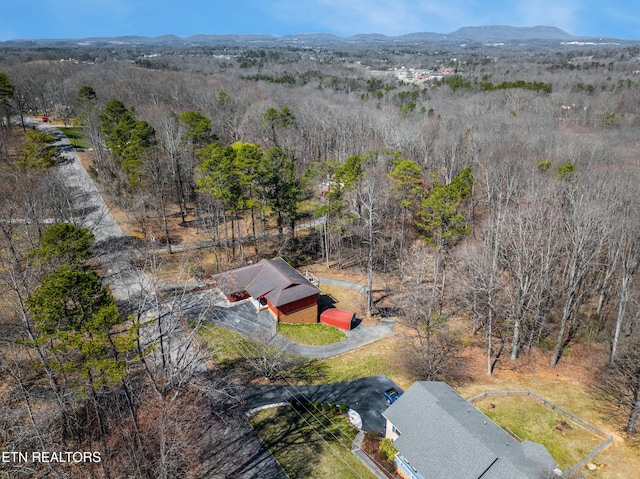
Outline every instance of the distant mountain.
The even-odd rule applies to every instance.
[[[383,34],[372,33],[368,34],[356,34],[345,38],[349,41],[366,42],[388,42],[394,37],[389,37]]]
[[[415,33],[406,34],[401,36],[393,37],[399,41],[420,43],[424,42],[434,42],[443,41],[447,39],[447,35],[445,34],[426,32],[417,32]]]
[[[573,41],[579,38],[567,33],[556,27],[541,26],[529,27],[516,27],[496,25],[492,26],[468,27],[461,28],[448,35],[447,37],[478,42],[509,41],[552,40],[563,41]]]
[[[199,34],[186,37],[181,37],[171,34],[154,37],[137,36],[97,37],[78,39],[23,39],[0,42],[0,46],[19,48],[31,48],[40,46],[53,47],[93,46],[122,44],[127,45],[151,46],[210,45],[227,45],[260,44],[265,46],[286,45],[327,46],[344,44],[377,45],[435,43],[440,42],[473,43],[497,43],[548,42],[554,43],[575,41],[601,43],[605,41],[621,41],[594,37],[577,37],[555,27],[544,26],[528,27],[495,26],[464,27],[448,34],[428,32],[419,32],[396,36],[388,36],[381,34],[358,34],[347,37],[341,37],[328,33],[304,33],[292,35],[240,34]]]

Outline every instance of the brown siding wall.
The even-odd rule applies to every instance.
[[[281,310],[280,314],[279,321],[284,323],[299,324],[314,324],[318,322],[318,308],[317,304],[314,304],[298,310],[288,314],[284,314]]]

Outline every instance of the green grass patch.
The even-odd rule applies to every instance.
[[[208,323],[202,323],[198,330],[198,336],[202,344],[207,350],[215,363],[222,367],[229,364],[242,360],[247,350],[251,350],[253,347],[250,341],[240,334],[225,328]]]
[[[313,478],[318,479],[329,479],[340,478],[345,479],[376,478],[351,452],[351,445],[358,431],[349,424],[345,416],[337,413],[326,414],[316,411],[313,416],[305,412],[298,413],[290,407],[269,408],[252,416],[251,422],[261,438],[291,479]]]
[[[604,440],[585,430],[573,423],[566,417],[545,407],[537,401],[526,397],[513,396],[509,397],[489,397],[474,404],[500,426],[511,431],[522,440],[530,440],[544,445],[563,470],[570,467],[586,456]]]
[[[393,342],[389,341],[380,341],[351,352],[327,359],[310,361],[305,365],[295,370],[289,380],[304,384],[321,384],[351,380],[365,377],[383,375],[389,377],[402,387],[408,387],[416,378],[409,378],[399,371],[398,365],[394,363],[394,358],[398,353]]]
[[[296,342],[307,345],[318,346],[326,345],[336,343],[346,339],[346,334],[338,329],[334,327],[322,324],[304,324],[300,325],[279,323],[277,326],[278,333]]]
[[[74,148],[90,148],[91,146],[89,142],[83,137],[82,132],[79,128],[73,127],[58,127],[59,130],[67,137]]]

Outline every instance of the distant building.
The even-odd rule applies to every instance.
[[[543,445],[529,441],[519,442],[443,382],[416,382],[382,414],[387,421],[386,437],[392,439],[398,453],[395,460],[399,472],[408,479],[426,479],[437,478],[460,479],[540,479],[552,476],[556,462]]]

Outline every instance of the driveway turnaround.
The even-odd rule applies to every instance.
[[[272,344],[282,348],[293,354],[304,357],[321,359],[331,357],[348,352],[379,340],[392,334],[396,323],[392,320],[382,320],[378,324],[369,326],[360,325],[356,328],[350,331],[344,331],[347,336],[345,340],[327,345],[323,346],[309,346],[294,342],[278,334],[272,341]]]
[[[350,331],[344,331],[348,338],[339,342],[323,346],[310,346],[297,343],[283,336],[277,334],[275,320],[268,311],[257,312],[252,303],[247,300],[231,305],[221,299],[216,290],[196,294],[190,302],[192,305],[187,314],[194,317],[200,314],[204,314],[204,319],[210,322],[238,332],[248,337],[268,342],[291,353],[302,357],[323,359],[345,353],[377,341],[393,333],[396,323],[391,319],[383,319],[378,324],[369,326],[360,325]]]
[[[294,399],[306,399],[310,401],[316,401],[343,404],[358,413],[362,421],[362,430],[367,431],[371,429],[384,432],[386,422],[382,415],[388,406],[383,394],[386,389],[393,388],[402,391],[395,383],[385,376],[374,376],[350,381],[319,385],[291,386],[247,386],[243,394],[246,403],[246,407],[249,411],[267,406],[290,402]]]

